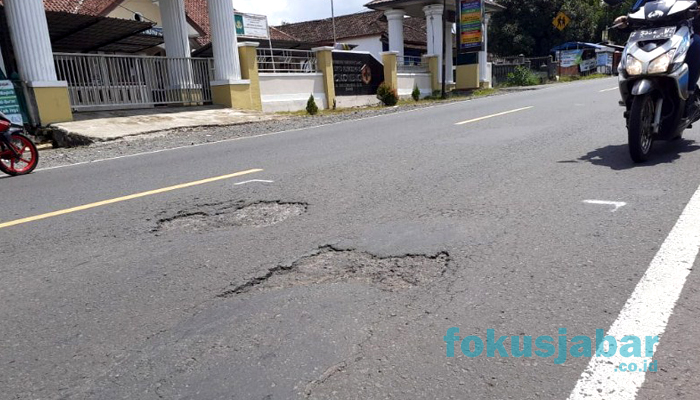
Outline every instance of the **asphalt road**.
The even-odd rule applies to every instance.
[[[700,183],[698,133],[690,130],[682,141],[655,144],[653,161],[636,167],[628,158],[625,127],[613,79],[604,79],[422,109],[349,122],[37,172],[27,177],[0,179],[0,399],[374,399],[378,398],[533,399],[567,399],[592,359],[568,357],[562,365],[544,357],[465,357],[455,343],[456,357],[447,357],[446,331],[457,326],[461,337],[473,335],[487,340],[487,330],[494,329],[497,336],[558,336],[564,327],[569,337],[594,334],[624,319],[621,311],[651,264],[669,262],[667,243],[693,248],[697,237],[675,229],[679,216],[691,232],[700,213],[684,212]],[[700,390],[698,331],[700,327],[700,277],[696,269],[670,287],[651,283],[643,299],[649,317],[634,320],[641,324],[654,322],[656,300],[677,289],[680,294],[654,355],[659,371],[644,373],[636,399],[695,398]],[[594,382],[590,389],[603,399],[629,398],[604,383]],[[641,376],[617,371],[614,380],[622,386]]]

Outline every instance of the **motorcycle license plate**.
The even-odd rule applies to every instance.
[[[644,29],[635,31],[630,35],[629,42],[647,41],[658,40],[670,39],[674,35],[676,31],[676,27],[661,27],[663,28],[648,29]]]

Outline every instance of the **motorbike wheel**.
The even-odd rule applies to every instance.
[[[635,163],[641,163],[647,161],[653,144],[653,123],[655,111],[655,106],[652,97],[648,94],[640,96],[636,96],[633,101],[628,123],[628,140],[630,155],[632,159]]]
[[[12,176],[23,175],[31,173],[36,167],[38,163],[39,155],[38,151],[34,143],[27,137],[19,133],[11,134],[10,141],[11,145],[20,153],[20,157],[15,157],[13,153],[3,145],[0,158],[0,171]]]

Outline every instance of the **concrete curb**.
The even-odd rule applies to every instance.
[[[53,126],[50,126],[50,136],[54,144],[54,147],[72,147],[89,145],[95,142],[91,138],[70,132],[64,129]]]

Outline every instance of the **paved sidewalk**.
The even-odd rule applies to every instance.
[[[202,106],[200,107],[173,107],[142,110],[104,111],[96,112],[74,113],[75,121],[69,122],[52,124],[55,138],[59,141],[88,143],[113,140],[129,136],[178,128],[212,126],[225,126],[253,122],[276,120],[284,117],[258,112],[236,110],[215,106]]]

